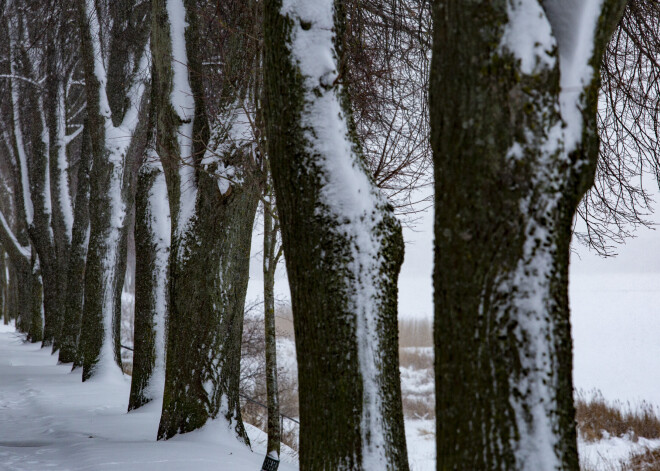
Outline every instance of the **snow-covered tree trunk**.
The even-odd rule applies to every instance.
[[[281,225],[284,251],[291,290],[299,374],[300,408],[300,469],[367,470],[408,470],[402,410],[398,361],[397,322],[397,281],[404,250],[400,224],[366,171],[350,111],[350,99],[344,85],[344,41],[345,19],[342,0],[269,0],[265,3],[264,38],[267,141]]]
[[[75,207],[71,246],[66,274],[67,280],[67,287],[62,328],[60,336],[60,345],[59,362],[64,363],[75,362],[76,366],[81,366],[82,364],[78,349],[83,311],[83,305],[85,278],[85,269],[89,236],[89,200],[90,196],[89,179],[91,160],[91,145],[89,131],[89,127],[85,126],[83,133],[78,168]]]
[[[31,289],[29,296],[31,297],[27,305],[31,307],[30,317],[30,321],[27,339],[32,342],[45,341],[44,332],[44,327],[45,323],[44,314],[44,290],[43,281],[40,270],[39,260],[34,249],[33,251],[32,264],[29,281],[29,285]]]
[[[17,320],[17,328],[22,332],[27,334],[27,339],[32,342],[39,342],[43,340],[43,291],[38,257],[33,247],[24,244],[27,240],[26,230],[20,230],[18,238],[13,232],[4,215],[0,212],[0,243],[7,253],[14,268],[14,281],[17,292],[17,304],[16,308]],[[19,209],[19,214],[23,213]]]
[[[92,159],[89,202],[90,232],[85,273],[85,288],[83,314],[79,351],[82,356],[84,381],[99,373],[121,374],[120,330],[121,298],[126,262],[127,214],[131,210],[134,178],[134,158],[138,154],[134,138],[142,112],[148,73],[148,50],[145,33],[139,29],[124,31],[123,42],[138,45],[134,56],[125,52],[131,48],[121,48],[114,44],[107,55],[101,39],[114,32],[102,30],[95,0],[79,0],[82,45],[81,52],[87,91],[87,110],[91,141]],[[120,73],[110,77],[105,70],[124,70],[130,68],[129,78]],[[112,26],[126,28],[127,22],[111,22]],[[126,7],[124,1],[108,7]]]
[[[51,247],[52,255],[51,261],[54,265],[52,276],[47,282],[54,284],[56,298],[52,300],[55,316],[49,327],[53,342],[53,351],[61,349],[61,337],[66,308],[67,284],[67,275],[72,239],[73,221],[74,217],[69,186],[69,163],[67,146],[77,134],[67,135],[66,101],[62,55],[62,40],[56,32],[50,32],[51,43],[48,47],[49,74],[47,80],[48,97],[46,113],[50,139],[49,171],[50,179],[50,192],[48,196],[51,201],[53,243]]]
[[[577,203],[593,181],[599,143],[595,130],[600,56],[618,20],[624,0],[503,0],[468,2],[435,2],[432,75],[430,84],[432,139],[435,167],[435,330],[437,442],[437,469],[578,470],[572,382],[572,351],[567,287],[571,226]]]
[[[136,195],[135,240],[136,255],[135,286],[134,348],[131,390],[128,409],[133,410],[153,400],[162,398],[165,380],[166,324],[168,305],[169,254],[171,231],[169,208],[165,178],[159,158],[152,150],[147,155],[139,170]]]
[[[153,101],[157,126],[157,152],[162,160],[167,183],[172,219],[172,232],[170,262],[170,308],[168,320],[166,374],[163,409],[158,435],[162,439],[199,428],[210,419],[220,418],[232,424],[239,439],[248,441],[241,418],[238,392],[240,369],[240,351],[252,229],[260,189],[249,171],[243,172],[243,165],[249,158],[247,152],[228,141],[236,125],[234,111],[241,108],[223,103],[229,110],[222,126],[226,133],[213,134],[214,142],[212,151],[204,101],[195,3],[181,0],[154,0],[152,4],[152,52],[154,68]]]
[[[52,210],[50,196],[49,139],[43,92],[33,83],[18,80],[17,76],[24,76],[32,80],[37,67],[34,51],[25,50],[25,44],[30,38],[25,19],[14,1],[9,1],[8,6],[7,24],[8,28],[10,69],[12,77],[10,81],[14,147],[18,158],[17,167],[18,176],[17,180],[27,232],[40,261],[38,270],[47,281],[54,280],[56,271],[53,233],[51,223]],[[45,326],[42,333],[40,325],[38,335],[34,335],[32,339],[43,336],[44,345],[52,345],[58,316],[56,303],[57,295],[57,283],[46,282],[44,296],[39,295],[44,301]],[[36,286],[41,283],[35,279],[31,286]]]

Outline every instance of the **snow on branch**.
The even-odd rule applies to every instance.
[[[18,165],[20,172],[20,179],[24,208],[28,226],[32,224],[34,215],[34,209],[30,192],[27,158],[21,126],[19,99],[19,95],[15,82],[15,77],[11,81],[11,91],[12,107],[14,126],[14,136],[18,157]],[[16,77],[20,76],[16,72],[16,61],[15,52],[17,37],[17,32],[15,23],[10,19],[8,22],[9,35],[10,65],[12,76]]]
[[[3,241],[8,240],[17,253],[24,258],[29,261],[31,256],[31,251],[29,247],[26,247],[20,244],[10,227],[6,220],[1,210],[0,212],[0,226],[2,229],[3,238],[2,236]]]
[[[43,89],[42,85],[38,82],[27,77],[21,76],[22,75],[6,74],[0,74],[0,78],[13,79],[20,80],[28,83],[33,85],[39,89],[39,91]]]
[[[76,125],[76,130],[72,133],[67,135],[64,139],[64,144],[67,145],[69,144],[83,131],[84,127],[83,125]]]

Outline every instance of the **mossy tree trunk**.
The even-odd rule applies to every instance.
[[[33,262],[30,274],[30,281],[29,285],[31,288],[29,305],[31,308],[29,329],[27,339],[32,342],[45,341],[44,334],[44,288],[39,266],[38,257],[33,252]]]
[[[90,196],[89,205],[90,231],[85,272],[85,291],[79,350],[83,366],[83,381],[88,379],[102,370],[111,371],[115,374],[121,374],[120,328],[121,299],[126,263],[127,224],[133,204],[136,156],[141,153],[144,137],[137,128],[144,114],[147,82],[149,73],[146,45],[148,34],[148,22],[143,20],[148,11],[143,3],[124,1],[109,4],[113,28],[121,28],[121,43],[117,44],[117,31],[101,30],[107,24],[101,21],[94,0],[78,0],[82,42],[81,47],[82,64],[85,71],[87,101],[87,116],[91,142],[92,165],[90,175]],[[113,38],[107,57],[101,43],[101,36]],[[126,15],[142,19],[136,25],[126,19]]]
[[[14,234],[3,214],[0,213],[0,243],[8,255],[14,270],[13,283],[17,292],[17,304],[16,308],[17,326],[19,331],[27,334],[27,339],[32,342],[39,342],[43,340],[43,290],[41,278],[39,259],[35,249],[27,244],[28,238],[25,230],[18,230],[18,237]]]
[[[163,408],[158,437],[167,438],[199,428],[210,419],[220,418],[230,423],[239,439],[249,442],[241,418],[238,393],[240,369],[240,351],[252,229],[260,190],[249,167],[251,157],[242,146],[236,146],[224,132],[214,134],[209,128],[202,80],[196,2],[179,0],[154,0],[152,4],[152,54],[154,67],[153,100],[157,126],[157,152],[162,161],[167,184],[172,218],[172,241],[170,257],[170,307],[168,320],[166,374]],[[230,135],[235,124],[230,110],[221,127]],[[222,104],[221,111],[244,97],[239,93]],[[230,166],[237,179],[226,179]],[[241,49],[238,43],[235,52],[251,53]],[[231,27],[227,29],[232,34],[240,31]]]
[[[4,325],[8,325],[10,320],[8,307],[9,305],[9,281],[7,275],[8,271],[6,254],[3,248],[0,252],[0,310]]]
[[[264,36],[265,54],[265,111],[268,148],[282,232],[283,245],[291,291],[298,364],[300,413],[300,465],[303,470],[408,469],[398,365],[397,318],[397,281],[404,250],[400,224],[366,171],[350,111],[350,98],[343,83],[345,18],[342,1],[327,0],[314,2],[314,8],[304,8],[304,2],[283,4],[278,0],[268,0],[265,4]]]
[[[150,147],[151,151],[146,155],[139,172],[136,195],[135,234],[136,254],[135,287],[134,348],[131,388],[128,410],[132,410],[140,407],[155,399],[162,398],[165,380],[166,324],[168,306],[169,250],[170,246],[171,228],[166,183],[160,160],[153,150],[156,140],[152,140]]]
[[[60,338],[60,345],[59,362],[64,363],[74,362],[76,367],[82,365],[78,351],[78,346],[82,322],[85,278],[85,269],[89,236],[89,200],[90,196],[89,177],[91,161],[91,146],[89,129],[86,125],[83,133],[78,166],[77,185],[70,254],[66,274],[67,279],[66,283],[67,287],[64,309],[64,316]]]
[[[18,292],[18,277],[17,272],[10,260],[8,260],[9,265],[8,268],[8,276],[9,280],[8,287],[8,310],[10,319],[14,320],[16,328],[20,331],[19,324],[19,315]]]
[[[54,287],[49,289],[49,294],[57,297],[50,301],[55,313],[47,325],[48,329],[44,336],[53,342],[53,352],[61,348],[62,333],[66,311],[67,284],[74,218],[70,188],[68,145],[78,133],[67,135],[67,102],[65,82],[68,78],[65,71],[64,52],[71,33],[64,25],[67,21],[58,14],[56,23],[47,32],[48,42],[46,49],[46,57],[48,74],[46,82],[46,121],[49,132],[49,164],[51,213],[51,222],[53,243],[50,248],[53,268],[49,270],[51,277],[46,282]],[[79,284],[73,289],[80,290]]]
[[[11,96],[13,127],[13,146],[18,157],[17,168],[17,185],[19,189],[19,200],[21,204],[21,220],[27,231],[31,245],[35,250],[40,262],[35,269],[46,279],[45,294],[38,297],[44,301],[45,329],[32,327],[34,334],[31,338],[43,338],[43,346],[52,345],[58,321],[56,272],[57,273],[52,225],[52,210],[50,197],[49,140],[49,131],[46,120],[46,107],[43,93],[33,85],[21,83],[15,79],[11,79]],[[37,70],[34,55],[27,50],[23,40],[30,37],[23,13],[13,1],[8,3],[8,25],[10,57],[10,69],[13,76],[23,76],[33,79]],[[30,286],[35,287],[41,283],[35,278]]]
[[[432,139],[435,168],[435,267],[434,275],[437,469],[578,470],[572,379],[572,349],[567,288],[571,225],[578,201],[593,182],[598,145],[595,127],[600,55],[621,12],[622,0],[604,0],[600,17],[587,18],[582,24],[570,24],[583,13],[579,0],[572,5],[538,0],[458,2],[436,0],[434,10],[433,56],[430,87]],[[591,26],[595,33],[584,35],[594,44],[592,56],[579,59],[578,34],[566,34],[568,30]],[[583,77],[583,90],[571,93]],[[562,74],[578,83],[562,82]]]

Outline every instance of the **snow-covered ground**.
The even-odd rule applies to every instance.
[[[155,441],[161,404],[155,403],[126,414],[130,383],[128,376],[119,381],[106,379],[82,383],[80,370],[71,372],[70,365],[57,365],[57,355],[50,355],[50,349],[41,349],[39,344],[24,343],[22,335],[16,333],[12,326],[0,325],[0,471],[109,471],[200,471],[209,470],[257,471],[264,459],[266,435],[254,427],[247,425],[253,451],[238,442],[224,425],[217,422],[207,425],[204,429],[161,442]],[[406,432],[411,465],[414,471],[435,470],[435,426],[432,420],[406,421]],[[283,451],[281,471],[298,470],[294,453]]]
[[[643,453],[647,450],[660,447],[660,440],[649,440],[642,438],[633,441],[628,435],[623,437],[608,437],[596,442],[586,442],[579,440],[578,445],[580,456],[580,462],[583,469],[590,470],[616,471],[624,464],[629,461],[632,456]]]
[[[107,470],[128,471],[150,471],[259,470],[264,458],[264,434],[252,426],[247,429],[254,444],[252,452],[236,440],[225,426],[219,423],[211,423],[201,430],[161,442],[155,440],[160,412],[160,404],[149,405],[137,411],[126,413],[130,383],[128,377],[118,381],[81,382],[81,371],[71,372],[69,365],[56,365],[57,357],[50,355],[49,349],[40,349],[39,345],[25,343],[12,327],[0,326],[0,471],[103,471]],[[297,469],[290,456],[284,456],[280,470],[291,471]]]

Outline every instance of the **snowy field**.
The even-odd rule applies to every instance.
[[[570,288],[573,313],[574,356],[574,378],[576,387],[584,390],[599,389],[606,399],[636,402],[643,400],[660,405],[660,294],[660,275],[652,273],[636,274],[575,275],[572,279]]]

